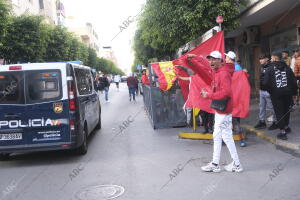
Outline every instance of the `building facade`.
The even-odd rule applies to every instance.
[[[62,0],[55,0],[56,11],[57,23],[55,24],[59,25],[64,26],[65,24],[66,17],[64,5],[61,1]]]
[[[64,7],[60,0],[6,0],[12,5],[13,13],[17,16],[23,15],[24,14],[39,15],[44,16],[45,20],[46,23],[50,24],[63,25],[64,19],[65,18],[64,13]]]
[[[118,63],[114,52],[111,46],[105,46],[101,49],[100,53],[101,57],[102,57],[109,60],[113,62],[117,65],[118,65]]]
[[[83,23],[77,20],[76,19],[76,18],[69,16],[66,21],[66,25],[69,31],[75,34],[78,38],[79,39],[88,46],[92,48],[96,51],[98,57],[100,57],[100,46],[99,37],[92,25],[91,23]]]
[[[241,11],[240,18],[241,25],[238,29],[226,34],[225,43],[226,51],[230,50],[234,50],[237,54],[242,64],[250,72],[250,80],[252,89],[252,93],[254,96],[258,96],[259,86],[260,68],[259,57],[261,53],[270,54],[273,52],[280,52],[287,49],[292,55],[292,50],[299,46],[300,22],[300,0],[249,0],[248,5]]]

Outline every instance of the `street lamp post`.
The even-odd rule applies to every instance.
[[[219,25],[220,31],[221,29],[221,25],[224,21],[224,18],[221,16],[217,16],[216,21]]]

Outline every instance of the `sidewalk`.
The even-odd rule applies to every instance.
[[[279,129],[271,131],[270,132],[267,128],[265,129],[261,129],[259,130],[254,128],[258,121],[259,106],[259,102],[255,100],[252,100],[251,103],[249,116],[246,118],[241,120],[242,127],[243,127],[246,133],[253,133],[257,135],[259,137],[265,140],[274,144],[277,148],[282,149],[282,150],[292,154],[299,155],[300,157],[300,109],[299,105],[295,110],[296,111],[291,112],[290,123],[290,127],[293,131],[286,136],[288,136],[288,140],[284,141],[276,138],[277,134],[280,132]],[[267,123],[268,128],[271,124],[267,122]]]

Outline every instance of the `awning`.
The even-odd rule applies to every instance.
[[[248,27],[262,24],[275,17],[285,12],[287,13],[291,10],[295,8],[300,2],[299,0],[262,0],[249,7],[249,8],[242,12],[240,16],[240,21],[241,25],[236,29],[226,34],[226,38],[236,37],[237,36],[243,33],[244,29]],[[278,19],[281,20],[281,18]]]

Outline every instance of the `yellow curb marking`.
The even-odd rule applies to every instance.
[[[242,125],[243,128],[254,133],[259,137],[273,144],[285,147],[291,149],[295,150],[299,150],[300,148],[300,146],[296,144],[292,144],[285,141],[278,140],[275,138],[270,137],[266,135],[265,134],[263,131],[256,130],[256,129],[248,125]]]
[[[208,134],[202,133],[189,133],[181,132],[180,134],[179,132],[179,137],[185,139],[202,139],[206,140],[213,139],[213,134],[206,133]],[[233,135],[233,139],[236,140],[240,140],[240,139],[239,135]]]

